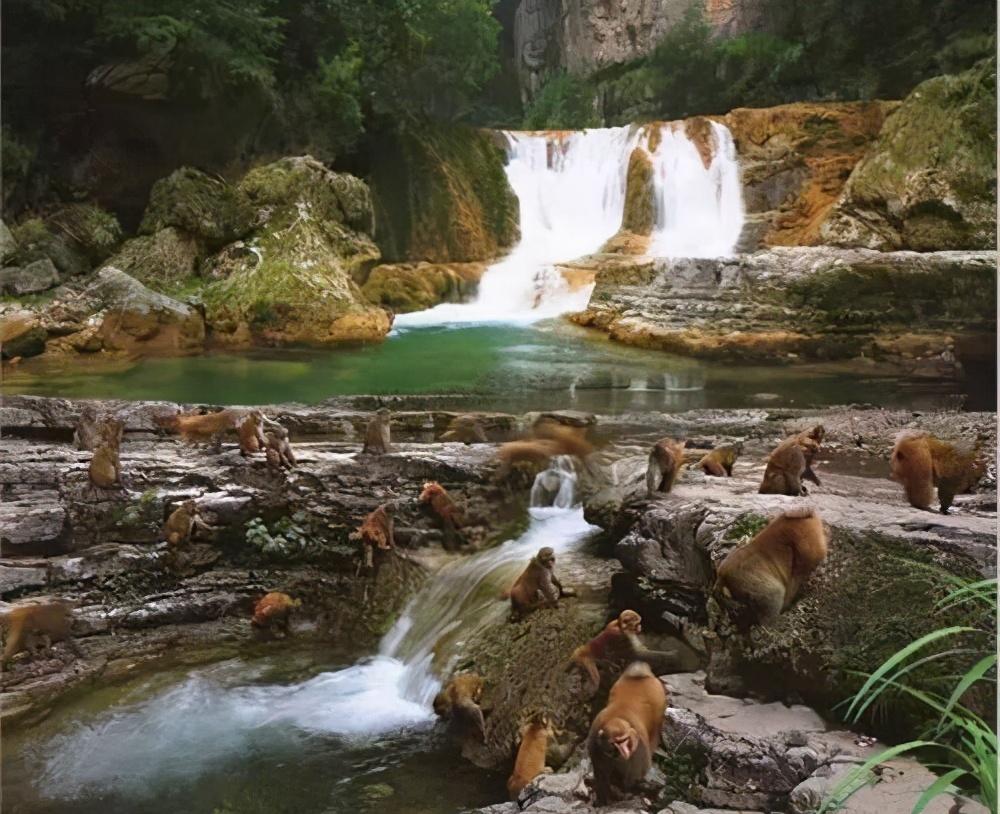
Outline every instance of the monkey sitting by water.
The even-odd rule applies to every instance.
[[[587,741],[588,752],[593,765],[594,789],[597,805],[602,806],[629,792],[645,777],[652,765],[652,756],[660,742],[667,701],[663,684],[655,677],[647,664],[637,661],[629,666],[611,688],[607,704],[593,719]]]
[[[823,425],[818,425],[810,430],[799,433],[784,440],[770,454],[759,490],[759,494],[779,494],[791,496],[803,496],[809,494],[803,482],[808,479],[817,485],[822,485],[812,468],[813,461],[819,450],[825,431]]]
[[[275,472],[281,472],[295,467],[297,461],[291,447],[288,430],[276,423],[264,433],[265,441],[265,454],[268,467]]]
[[[281,592],[269,592],[255,603],[251,623],[255,629],[266,634],[272,634],[279,629],[286,637],[290,635],[290,619],[292,612],[302,604],[300,599],[292,599],[288,594]]]
[[[742,443],[723,446],[714,449],[700,459],[698,465],[706,475],[718,477],[732,477],[733,467],[737,459],[742,452]]]
[[[390,501],[379,506],[366,517],[359,528],[350,535],[350,539],[361,541],[363,552],[363,565],[369,569],[374,567],[374,550],[387,551],[395,547],[394,532],[394,518],[395,506]]]
[[[123,435],[124,423],[116,418],[107,417],[96,426],[96,442],[88,471],[90,481],[93,486],[104,489],[122,486],[121,478],[120,447]]]
[[[65,641],[77,656],[84,656],[71,635],[71,619],[70,606],[62,600],[49,600],[17,604],[0,615],[0,622],[6,631],[6,641],[1,662],[5,668],[18,654],[30,650],[31,646],[40,643],[47,649],[55,642]]]
[[[450,720],[460,731],[463,736],[471,736],[480,741],[485,740],[485,725],[483,712],[480,705],[484,687],[483,679],[478,674],[467,673],[454,676],[448,683],[433,699],[433,711],[440,717]]]
[[[368,423],[362,453],[376,455],[386,454],[391,451],[391,438],[390,434],[391,412],[386,408],[380,408],[373,419]]]
[[[183,502],[168,516],[162,532],[162,539],[172,546],[180,546],[189,542],[196,530],[212,532],[216,529],[204,522],[199,513],[196,500],[188,499]]]
[[[647,490],[650,495],[670,492],[684,462],[684,453],[685,441],[679,441],[669,438],[664,438],[655,443],[650,453],[648,461],[646,479]]]
[[[725,606],[734,601],[739,607],[738,622],[744,628],[754,623],[767,624],[789,607],[810,575],[826,558],[828,545],[824,525],[818,513],[810,506],[789,509],[776,517],[748,543],[731,551],[718,567],[715,590]]]
[[[947,514],[956,494],[967,492],[979,481],[985,472],[985,461],[979,456],[978,449],[963,451],[924,432],[908,430],[898,434],[891,456],[891,477],[904,486],[908,502],[916,508],[929,510],[936,486],[941,514]]]
[[[458,529],[461,525],[461,517],[458,509],[448,493],[440,484],[435,481],[425,482],[419,498],[420,503],[428,506],[436,518],[440,521],[444,535],[444,544],[446,549],[452,550],[463,542],[460,537]]]
[[[539,775],[553,771],[545,765],[548,741],[555,734],[548,716],[543,713],[539,713],[521,727],[519,732],[520,742],[513,771],[506,783],[509,799],[515,802],[522,790]]]
[[[501,597],[510,599],[512,610],[511,619],[518,622],[534,610],[544,607],[557,608],[559,598],[576,596],[576,592],[563,586],[554,573],[555,553],[551,547],[542,547],[530,561],[528,565],[509,590],[503,593]]]

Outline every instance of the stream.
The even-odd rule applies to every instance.
[[[62,707],[42,724],[5,738],[3,811],[12,814],[103,814],[107,812],[250,814],[257,812],[420,812],[444,814],[502,799],[504,777],[477,769],[462,759],[431,711],[431,701],[441,685],[439,679],[461,655],[464,642],[485,626],[505,623],[508,605],[497,597],[542,544],[554,547],[567,582],[581,588],[580,602],[602,603],[603,574],[584,545],[593,532],[573,498],[575,474],[570,459],[558,459],[537,478],[525,533],[492,549],[453,559],[431,576],[383,639],[377,651],[350,664],[336,654],[290,649],[255,660],[235,659],[198,669],[168,671],[121,686],[105,687]],[[589,571],[594,584],[584,584]]]

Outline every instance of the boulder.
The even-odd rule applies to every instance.
[[[32,312],[20,310],[6,313],[0,319],[0,355],[5,359],[36,356],[44,352],[48,333],[39,320]]]
[[[196,274],[203,251],[198,240],[189,233],[174,227],[167,227],[149,235],[137,237],[126,242],[108,264],[117,268],[156,290],[169,290],[184,284]]]
[[[394,313],[405,313],[427,309],[441,303],[461,303],[474,298],[481,278],[487,268],[487,263],[464,263],[434,264],[421,262],[410,264],[387,264],[374,267],[362,287],[362,293],[370,302],[390,308]]]
[[[820,232],[825,243],[881,249],[912,249],[923,252],[950,249],[984,249],[996,247],[996,61],[987,59],[964,73],[932,78],[918,85],[885,123],[876,142],[855,169]]]
[[[243,192],[225,181],[189,167],[182,167],[154,184],[150,192],[149,201],[139,228],[140,234],[151,235],[169,227],[175,227],[203,241],[210,248],[218,248],[248,233],[252,226],[252,210]]]
[[[489,260],[495,258],[516,242],[519,236],[519,205],[504,171],[504,152],[490,133],[452,125],[446,128],[427,125],[417,129],[401,130],[375,144],[371,182],[376,215],[375,238],[384,257],[391,261],[423,260],[435,263]]]
[[[201,315],[191,307],[148,288],[119,269],[107,265],[96,274],[90,293],[104,311],[99,333],[105,348],[112,350],[141,351],[189,351],[202,348],[205,337],[205,327]]]
[[[636,146],[630,155],[626,178],[626,193],[621,226],[618,232],[608,240],[600,250],[605,253],[643,255],[648,247],[649,238],[656,224],[656,208],[654,194],[653,166],[649,153],[642,146]]]
[[[21,266],[44,258],[50,260],[63,276],[83,275],[113,252],[122,239],[121,227],[114,216],[91,204],[71,204],[57,208],[42,218],[32,218],[17,225],[13,231],[18,248],[13,256]]]
[[[204,290],[207,318],[217,339],[223,342],[244,344],[248,342],[321,344],[382,339],[391,327],[391,313],[366,301],[354,279],[365,276],[380,254],[364,228],[371,226],[372,215],[369,193],[364,183],[355,177],[332,172],[311,156],[286,158],[249,172],[238,187],[256,209],[258,225],[239,253],[228,251],[206,263],[206,275],[225,277]]]
[[[44,258],[30,263],[23,268],[11,267],[0,269],[0,292],[16,296],[37,293],[48,290],[59,284],[59,273],[49,258]]]
[[[698,259],[620,259],[599,263],[596,286],[586,311],[571,317],[578,324],[598,328],[624,343],[705,358],[770,362],[853,359],[868,365],[876,361],[906,375],[961,376],[961,359],[985,357],[995,342],[996,255],[992,252],[943,252],[923,254],[823,247],[787,247],[728,258]]]

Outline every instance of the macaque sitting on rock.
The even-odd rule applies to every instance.
[[[818,425],[811,430],[802,432],[788,438],[777,446],[770,454],[759,491],[760,494],[780,494],[790,496],[806,496],[809,492],[802,481],[809,480],[818,485],[822,485],[812,469],[812,465],[825,433],[823,425]]]
[[[706,475],[717,477],[732,477],[733,467],[742,450],[742,444],[737,444],[718,447],[709,452],[698,461],[698,465]]]
[[[120,449],[123,433],[124,423],[118,419],[107,417],[97,427],[97,438],[88,471],[90,482],[95,487],[105,489],[122,486],[121,479]]]
[[[648,459],[646,481],[648,494],[669,493],[672,489],[675,481],[684,463],[684,455],[685,441],[679,441],[669,438],[665,438],[655,442]]]
[[[514,621],[522,619],[536,609],[544,607],[557,608],[559,598],[576,596],[576,592],[572,589],[564,588],[554,573],[555,553],[551,547],[542,547],[538,552],[512,586],[501,598],[510,598],[512,611],[511,616]]]
[[[171,547],[180,546],[189,542],[196,530],[211,532],[215,530],[203,521],[199,514],[196,500],[190,499],[185,501],[169,515],[163,528],[162,537]]]
[[[292,469],[298,463],[290,445],[288,430],[279,425],[275,424],[264,433],[265,441],[265,454],[268,467],[273,471],[280,472],[286,469]]]
[[[385,454],[391,452],[391,436],[390,432],[391,414],[387,408],[380,408],[373,419],[368,423],[362,453],[376,455]]]
[[[293,610],[301,606],[301,600],[291,598],[288,594],[281,592],[269,592],[255,603],[251,624],[256,629],[264,633],[273,633],[280,630],[284,636],[290,635],[290,618]]]

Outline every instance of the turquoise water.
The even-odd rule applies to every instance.
[[[411,329],[394,333],[384,343],[333,349],[276,349],[237,353],[208,353],[201,356],[110,361],[86,356],[29,359],[4,373],[3,392],[85,398],[163,399],[172,401],[235,404],[291,402],[316,403],[331,397],[355,395],[442,395],[457,407],[522,410],[561,407],[616,413],[634,410],[678,410],[756,406],[804,407],[851,403],[926,409],[963,402],[968,409],[995,409],[995,393],[987,383],[925,382],[904,381],[842,366],[762,366],[709,363],[618,345],[595,333],[556,321],[529,326],[481,325]]]

